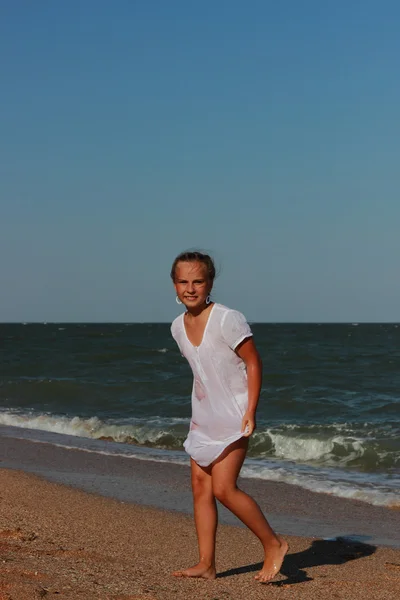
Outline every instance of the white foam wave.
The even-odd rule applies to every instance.
[[[322,429],[315,426],[306,427],[287,423],[279,428],[256,431],[252,438],[251,456],[255,457],[276,459],[319,466],[345,467],[353,461],[361,459],[367,450],[371,453],[372,448],[366,436],[360,437],[351,434],[351,428],[345,424],[333,425]],[[123,421],[103,421],[97,417],[90,418],[59,416],[52,414],[42,414],[0,411],[0,425],[4,425],[95,439],[103,438],[120,443],[131,442],[144,445],[148,444],[163,447],[179,447],[187,433],[189,422],[188,418],[168,418],[164,417],[142,418],[130,418]],[[379,448],[375,450],[378,462],[388,454]]]
[[[158,419],[160,418],[141,420],[137,419],[134,423],[121,424],[105,423],[96,417],[85,419],[77,416],[72,418],[45,414],[37,415],[18,414],[7,412],[0,412],[0,425],[4,425],[37,430],[94,439],[109,439],[121,443],[129,441],[135,441],[140,444],[152,443],[156,445],[166,436],[174,435],[171,429],[171,425],[187,424],[189,419]]]
[[[311,437],[299,436],[295,437],[273,432],[269,430],[267,433],[270,438],[274,448],[276,457],[301,462],[322,462],[327,463],[333,461],[346,463],[361,457],[365,452],[362,440],[341,435],[335,435],[327,439],[323,440]],[[340,458],[334,455],[335,445],[342,454],[344,455]]]

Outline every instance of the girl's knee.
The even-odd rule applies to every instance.
[[[237,487],[224,484],[213,484],[213,493],[215,498],[220,502],[225,505],[229,504],[230,500],[235,492]]]
[[[192,476],[192,491],[194,497],[200,497],[206,495],[212,495],[212,487],[210,479],[202,476]]]

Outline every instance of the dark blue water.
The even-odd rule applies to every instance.
[[[400,501],[400,329],[397,324],[253,324],[252,328],[264,365],[264,379],[258,414],[258,428],[251,440],[249,458],[243,472],[247,476],[286,481],[319,491],[356,498],[376,504],[397,505]],[[187,461],[186,455],[181,451],[190,416],[191,371],[175,346],[166,324],[2,324],[0,329],[0,424],[63,433],[85,439],[106,439],[119,442],[121,452],[144,457],[142,448],[156,460]]]

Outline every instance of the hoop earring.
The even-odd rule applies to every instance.
[[[180,301],[178,296],[176,296],[176,303],[180,305],[183,303]]]
[[[211,299],[210,295],[208,295],[205,301],[206,305],[209,305],[211,303]]]

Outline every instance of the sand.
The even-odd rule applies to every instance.
[[[217,560],[218,578],[214,581],[174,579],[170,571],[193,564],[197,560],[195,531],[190,515],[118,501],[51,482],[31,474],[8,469],[0,469],[0,600],[25,600],[59,598],[74,600],[134,600],[205,599],[210,600],[278,598],[315,599],[352,599],[397,600],[400,596],[400,550],[366,543],[286,536],[291,546],[281,573],[271,584],[263,585],[254,581],[254,575],[259,567],[262,554],[258,540],[244,528],[221,524],[218,531]]]

